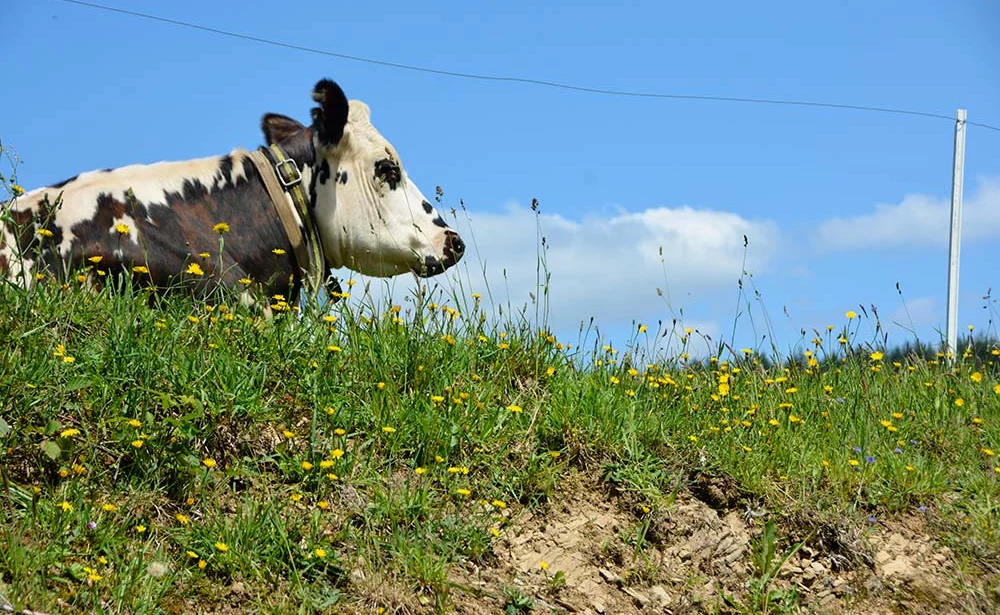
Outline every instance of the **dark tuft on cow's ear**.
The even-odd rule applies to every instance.
[[[312,109],[311,113],[315,130],[321,144],[325,146],[337,145],[342,137],[348,117],[348,101],[342,89],[334,82],[324,78],[316,84],[312,96],[320,106]]]
[[[268,113],[263,116],[261,123],[261,127],[267,145],[283,142],[290,137],[306,129],[304,125],[297,121],[284,115],[273,113]]]

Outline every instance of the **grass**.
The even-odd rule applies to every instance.
[[[187,611],[186,600],[207,607],[237,581],[257,591],[252,599],[264,611],[318,611],[332,604],[379,601],[378,584],[361,596],[350,575],[387,579],[442,608],[450,598],[449,568],[461,560],[489,561],[492,543],[518,509],[542,506],[571,474],[598,471],[603,481],[649,507],[666,507],[679,479],[694,471],[732,476],[744,491],[778,509],[806,507],[839,515],[880,517],[921,507],[933,513],[962,551],[997,562],[996,535],[1000,520],[997,362],[883,361],[836,342],[825,360],[765,369],[750,355],[727,362],[635,364],[630,352],[600,349],[585,368],[553,337],[524,325],[490,329],[472,298],[466,313],[418,297],[406,308],[366,306],[363,298],[342,300],[329,315],[281,313],[267,321],[234,304],[210,305],[177,298],[152,309],[144,297],[89,292],[49,280],[29,292],[8,287],[0,292],[0,389],[9,391],[2,403],[3,485],[0,592],[11,604],[45,610],[63,602],[83,611],[114,602],[133,612]],[[828,345],[820,340],[814,358]]]
[[[760,357],[750,349],[697,361],[689,355],[698,335],[681,332],[676,355],[650,354],[659,334],[641,327],[624,348],[562,342],[527,317],[490,317],[478,297],[416,292],[404,305],[379,304],[359,288],[327,311],[278,311],[267,320],[226,296],[211,305],[178,296],[152,303],[144,292],[86,291],[80,282],[44,279],[29,291],[0,285],[0,540],[0,603],[45,611],[163,613],[239,609],[278,613],[447,611],[459,589],[449,571],[467,562],[491,564],[494,544],[522,511],[543,511],[565,486],[589,480],[635,504],[638,545],[644,541],[643,513],[669,508],[677,491],[699,476],[727,477],[749,501],[792,516],[797,510],[871,522],[901,514],[921,514],[968,565],[997,569],[1000,522],[1000,350],[987,340],[956,359],[894,353],[858,339],[859,316],[818,334],[803,357]],[[532,597],[510,586],[496,591],[509,612],[531,611]]]

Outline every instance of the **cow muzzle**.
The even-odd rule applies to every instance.
[[[414,273],[421,277],[431,277],[442,273],[447,269],[456,264],[463,257],[465,250],[465,246],[464,242],[456,232],[449,230],[446,233],[443,254],[443,258],[440,259],[434,256],[426,256],[424,262],[421,268]]]

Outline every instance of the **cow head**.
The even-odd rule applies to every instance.
[[[411,272],[423,277],[439,274],[459,261],[464,252],[464,242],[445,222],[407,174],[395,149],[372,125],[369,108],[360,101],[348,101],[340,87],[332,81],[322,80],[314,87],[313,98],[320,105],[312,110],[311,140],[315,154],[309,180],[316,222],[329,266],[350,268],[366,275],[385,277]],[[268,113],[262,124],[267,144],[300,141],[308,129],[288,117]]]

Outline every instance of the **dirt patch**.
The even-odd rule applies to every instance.
[[[504,613],[541,613],[578,613],[588,615],[706,612],[733,612],[745,609],[756,599],[751,587],[759,575],[754,557],[765,519],[743,510],[717,510],[688,493],[681,493],[667,510],[634,512],[610,493],[580,486],[554,497],[546,510],[521,514],[503,531],[494,548],[494,559],[489,566],[456,568],[452,575],[458,589],[453,596],[455,612],[462,614]],[[902,613],[995,612],[996,604],[989,593],[1000,581],[996,576],[977,576],[957,569],[954,554],[933,539],[918,516],[876,524],[863,523],[859,528],[817,526],[805,543],[786,563],[770,587],[789,612],[844,613]],[[779,520],[778,562],[791,547],[780,535],[783,521]]]

